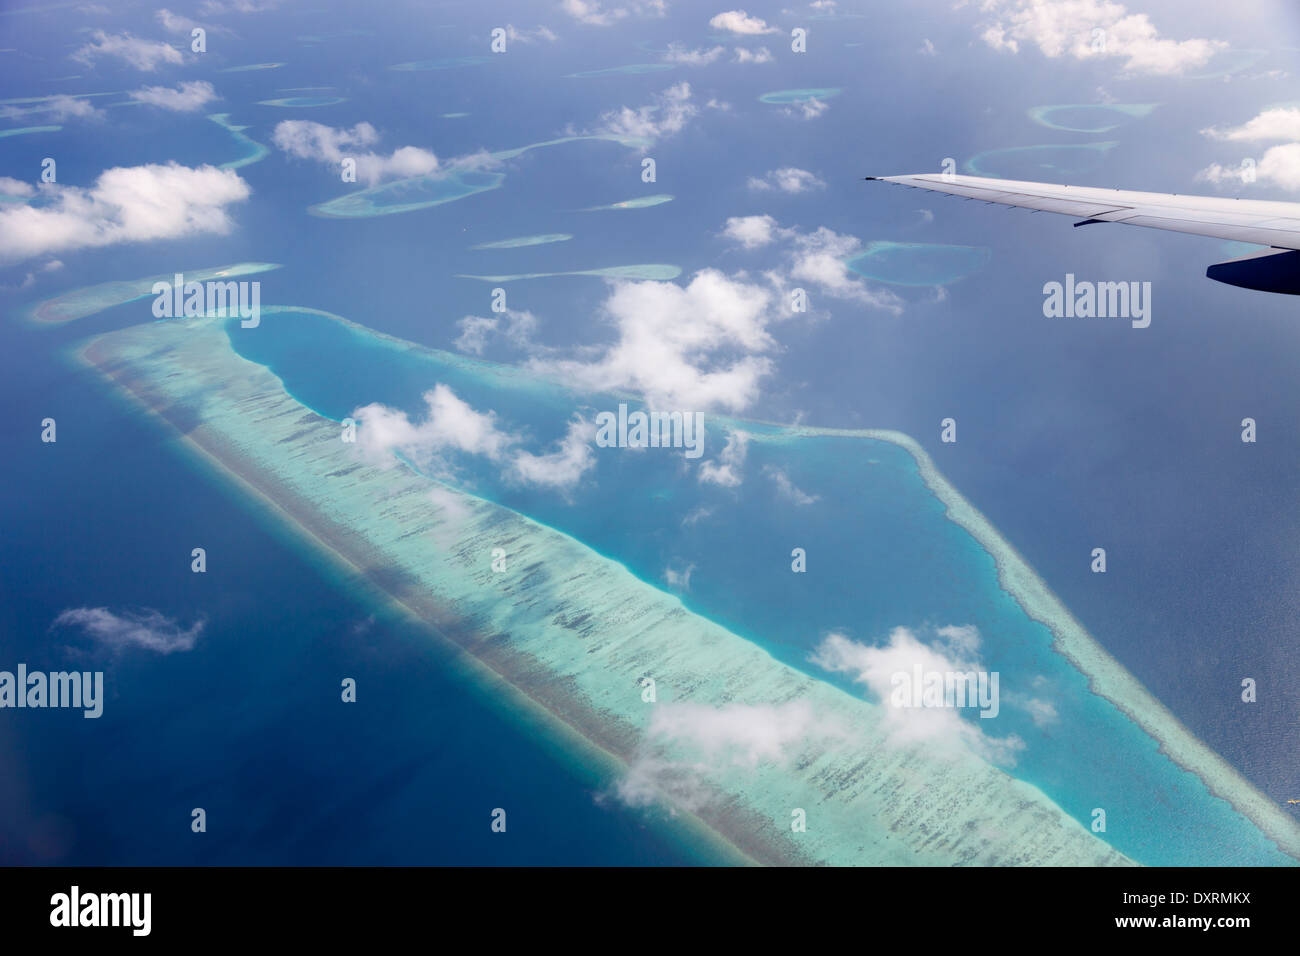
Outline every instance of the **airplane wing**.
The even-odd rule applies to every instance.
[[[1134,225],[1273,247],[1244,257],[1210,266],[1206,274],[1217,281],[1264,291],[1300,294],[1300,230],[1300,203],[1181,195],[997,179],[954,174],[935,173],[865,178],[939,192],[975,200],[1067,215],[1077,218],[1076,226],[1104,222]]]

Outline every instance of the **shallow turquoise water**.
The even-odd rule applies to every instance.
[[[924,638],[944,625],[975,625],[983,637],[981,661],[1001,674],[1003,705],[999,717],[976,722],[992,738],[1016,734],[1025,744],[1011,773],[1038,786],[1085,826],[1096,806],[1108,812],[1107,842],[1143,863],[1168,865],[1291,863],[1255,827],[1158,752],[1156,743],[1107,702],[1089,693],[1084,677],[1051,649],[1050,634],[1001,590],[992,558],[965,531],[945,518],[943,507],[924,484],[909,453],[892,443],[855,437],[782,438],[782,428],[751,423],[745,484],[732,490],[699,483],[675,450],[597,448],[597,465],[569,499],[513,484],[480,458],[453,458],[457,485],[573,536],[661,589],[666,568],[692,569],[685,606],[758,643],[779,659],[858,694],[862,689],[809,663],[809,652],[833,629],[865,643],[880,643],[894,626],[907,626]],[[443,382],[478,410],[493,409],[502,428],[528,434],[530,451],[542,452],[563,435],[571,415],[616,409],[618,398],[577,394],[524,372],[437,352],[416,351],[314,314],[289,312],[266,314],[256,336],[229,322],[230,339],[240,354],[271,369],[301,403],[330,418],[344,419],[358,406],[376,401],[405,410],[414,422],[424,418],[422,393]],[[798,507],[780,495],[764,468],[779,469],[815,502]],[[715,458],[732,423],[710,417],[703,459]],[[1031,697],[1050,701],[1058,717],[1040,727],[1020,702]],[[790,573],[791,548],[807,549],[808,573]]]
[[[988,261],[991,251],[984,247],[922,243],[903,243],[888,241],[874,241],[867,244],[863,252],[847,260],[846,264],[853,271],[866,277],[893,284],[909,286],[927,286],[948,284],[980,270]]]

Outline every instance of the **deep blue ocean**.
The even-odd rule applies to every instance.
[[[1039,179],[1178,192],[1209,191],[1193,173],[1224,155],[1199,129],[1245,121],[1267,103],[1292,98],[1261,70],[1218,80],[1131,79],[1107,84],[1110,97],[1162,104],[1146,117],[1099,135],[1045,129],[1025,115],[1035,105],[1092,102],[1097,82],[1076,70],[1046,70],[1030,85],[1015,57],[917,58],[922,36],[951,51],[970,48],[969,28],[948,10],[873,10],[872,19],[812,27],[816,56],[780,58],[760,75],[737,68],[569,79],[569,73],[648,61],[670,40],[707,43],[707,17],[684,16],[605,33],[568,29],[554,46],[518,48],[499,62],[428,72],[388,71],[396,63],[479,51],[488,28],[460,7],[431,16],[400,3],[378,9],[272,13],[187,75],[211,79],[225,99],[214,106],[264,144],[280,119],[377,126],[386,149],[414,142],[446,156],[539,143],[681,80],[727,103],[654,147],[659,182],[640,183],[640,153],[608,142],[579,142],[533,151],[507,163],[502,188],[416,213],[345,221],[308,217],[306,207],[341,194],[330,170],[276,153],[239,171],[255,191],[232,234],[71,252],[33,287],[17,290],[31,264],[0,269],[0,484],[0,664],[55,669],[83,659],[106,671],[109,700],[99,721],[68,712],[7,711],[0,728],[0,863],[688,863],[693,853],[650,817],[595,798],[604,784],[458,675],[423,633],[393,617],[284,533],[65,352],[90,335],[151,319],[147,299],[62,327],[33,328],[18,317],[35,300],[99,282],[257,259],[285,265],[261,278],[263,302],[320,308],[429,347],[450,348],[463,315],[488,315],[490,285],[451,275],[544,272],[643,263],[758,271],[776,260],[737,251],[718,236],[727,217],[768,212],[786,226],[827,227],[862,239],[987,247],[988,266],[943,291],[901,288],[903,315],[826,302],[831,318],[783,326],[778,373],[753,418],[906,431],[1022,554],[1096,638],[1200,737],[1277,802],[1300,797],[1300,497],[1295,492],[1300,460],[1300,322],[1293,299],[1229,288],[1203,278],[1206,264],[1233,256],[1213,240],[1105,226],[1071,229],[1069,218],[983,206],[861,181],[862,176],[927,171],[998,148],[1119,141],[1086,171],[1043,168]],[[165,118],[139,107],[105,108],[106,119],[0,140],[0,175],[35,181],[44,156],[57,157],[60,181],[84,185],[115,164],[228,162],[241,148],[203,113]],[[916,577],[925,562],[883,560],[866,529],[844,529],[843,606],[826,608],[825,627],[854,613],[858,639],[882,639],[893,625],[941,624],[972,603],[968,579]],[[141,77],[104,63],[89,71],[65,59],[75,43],[59,15],[0,16],[0,73],[0,98],[132,89]],[[50,623],[65,607],[151,608],[206,629],[190,653],[101,656]],[[598,310],[608,288],[578,276],[508,284],[509,305],[541,317],[540,339],[560,349],[609,340]],[[1041,284],[1078,277],[1152,279],[1155,290],[1151,328],[1043,318]],[[709,616],[765,639],[796,667],[807,657],[781,607],[727,607],[721,588]],[[802,124],[756,98],[769,89],[843,87],[817,124]],[[754,194],[745,179],[785,164],[815,170],[829,187],[809,198]],[[348,101],[304,111],[254,105],[320,84]],[[469,250],[477,243],[555,231],[574,240],[519,249]],[[633,518],[608,530],[638,542],[647,577],[663,556]],[[675,201],[639,211],[578,212],[653,191]],[[558,503],[537,497],[507,503],[561,526]],[[1024,772],[1070,809],[1067,784],[1031,767]],[[1298,45],[1294,21],[1273,26],[1277,61]],[[359,704],[337,705],[340,676],[358,678]],[[283,60],[282,69],[222,74],[224,66]],[[509,835],[491,834],[488,813],[509,808]],[[207,548],[208,574],[189,573],[190,548]],[[192,807],[208,810],[208,834],[188,832]],[[958,419],[958,443],[939,442],[940,419]],[[42,445],[39,422],[56,417],[60,441]],[[1089,573],[1090,551],[1107,548],[1109,572]],[[1240,420],[1259,422],[1259,442],[1240,443]],[[1259,703],[1240,702],[1243,677],[1258,681]],[[372,35],[303,41],[352,28]],[[1023,157],[1000,174],[1029,175]],[[567,519],[600,524],[600,510]],[[1241,23],[1241,46],[1259,38]]]

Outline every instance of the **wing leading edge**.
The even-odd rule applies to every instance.
[[[1207,277],[1241,287],[1287,294],[1300,294],[1300,230],[1300,203],[1194,196],[1063,185],[938,173],[865,178],[992,203],[1066,215],[1077,218],[1075,225],[1109,222],[1152,228],[1274,247],[1270,249],[1208,267]]]
[[[1073,216],[1079,219],[1135,225],[1300,251],[1300,203],[1180,195],[1007,180],[952,174],[917,174],[866,178],[940,192],[977,200]]]

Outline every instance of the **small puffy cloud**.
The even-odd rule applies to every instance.
[[[832,296],[888,309],[897,312],[901,311],[901,302],[893,292],[870,287],[849,269],[845,261],[860,250],[861,242],[855,237],[837,233],[824,226],[812,232],[794,237],[789,272],[791,280],[811,283]]]
[[[668,51],[662,58],[664,62],[690,66],[701,66],[708,65],[716,61],[726,52],[724,47],[720,46],[710,48],[690,49],[679,43],[669,43]]]
[[[51,100],[41,108],[54,115],[50,117],[58,122],[70,118],[86,118],[102,116],[100,112],[96,110],[89,99],[79,98],[67,95],[60,95]]]
[[[712,509],[701,505],[690,511],[683,519],[681,523],[683,527],[691,527],[708,518],[714,513]]]
[[[0,260],[20,260],[49,253],[120,243],[174,238],[203,233],[225,234],[233,227],[226,206],[247,199],[252,190],[236,172],[208,165],[192,169],[173,162],[132,167],[118,167],[104,171],[90,188],[41,183],[39,190],[49,201],[43,205],[0,205]]]
[[[307,120],[285,120],[276,125],[272,139],[276,146],[296,157],[318,161],[340,170],[343,159],[355,160],[357,180],[371,186],[389,179],[401,179],[431,174],[439,170],[440,164],[438,157],[430,151],[411,146],[400,147],[387,156],[369,151],[362,152],[356,147],[367,147],[377,142],[380,136],[371,124],[364,122],[356,124],[351,130],[344,128],[337,129]]]
[[[579,482],[585,473],[595,465],[595,457],[592,445],[596,432],[595,425],[579,417],[571,421],[566,434],[555,451],[539,455],[523,450],[515,451],[511,466],[515,477],[524,484],[540,487],[563,489],[571,488]]]
[[[155,18],[163,28],[169,32],[189,35],[193,29],[203,27],[198,22],[184,16],[176,14],[164,8],[156,11]]]
[[[1208,128],[1202,131],[1207,136],[1218,141],[1259,143],[1283,140],[1292,141],[1269,147],[1261,156],[1239,164],[1213,164],[1197,173],[1197,179],[1218,184],[1245,184],[1253,181],[1278,187],[1290,191],[1300,191],[1300,107],[1274,107],[1264,110],[1241,126],[1225,128]]]
[[[1178,75],[1188,69],[1202,66],[1218,51],[1228,46],[1222,41],[1203,39],[1176,40],[1161,36],[1146,14],[1131,14],[1123,4],[1109,0],[984,0],[980,9],[994,18],[983,30],[982,38],[991,48],[1012,53],[1018,52],[1023,44],[1034,44],[1046,57],[1055,58],[1068,55],[1078,60],[1121,58],[1126,72],[1155,75]]]
[[[272,9],[275,5],[272,0],[221,0],[205,0],[200,5],[199,12],[206,15],[217,15],[234,12],[239,13],[257,13]]]
[[[595,427],[580,417],[573,420],[555,451],[538,454],[520,448],[521,437],[501,427],[494,412],[480,412],[472,407],[442,382],[423,395],[428,414],[422,422],[413,422],[404,411],[375,403],[355,408],[350,416],[357,422],[357,446],[362,456],[375,465],[389,468],[402,458],[437,478],[453,476],[453,457],[456,453],[484,457],[500,466],[505,478],[526,485],[563,490],[575,485],[594,464],[594,453],[589,446],[595,434]]]
[[[878,647],[856,642],[841,634],[829,633],[810,657],[811,662],[831,672],[848,674],[857,683],[864,684],[881,703],[890,743],[895,746],[923,746],[929,749],[967,750],[995,763],[1010,766],[1025,743],[1015,734],[999,739],[985,733],[977,721],[963,719],[957,707],[899,706],[894,699],[896,688],[918,670],[923,674],[964,674],[983,670],[975,654],[979,643],[978,631],[970,627],[940,629],[934,642],[924,643],[908,628],[899,627],[892,629],[886,646]]]
[[[729,703],[718,708],[689,702],[660,702],[653,707],[642,749],[614,790],[618,799],[631,806],[647,806],[661,801],[694,812],[713,800],[709,777],[714,768],[736,768],[752,771],[763,765],[785,765],[807,751],[824,751],[848,739],[848,731],[836,720],[819,715],[808,700],[797,699],[778,704]]]
[[[737,411],[749,406],[758,396],[760,380],[771,371],[771,360],[764,354],[775,346],[766,328],[773,315],[773,295],[763,286],[727,276],[716,270],[706,269],[696,273],[685,287],[667,281],[620,281],[612,283],[610,294],[602,306],[603,317],[616,329],[616,341],[595,349],[594,359],[532,359],[529,367],[556,375],[578,387],[596,391],[629,391],[643,396],[654,409],[694,411],[722,408]]]
[[[53,622],[54,627],[78,627],[95,642],[113,651],[119,651],[134,648],[153,651],[164,655],[193,649],[205,626],[201,618],[188,628],[181,627],[175,619],[169,618],[156,610],[114,612],[105,607],[84,607],[62,611]]]
[[[26,273],[23,281],[18,286],[0,286],[0,290],[4,291],[25,290],[35,285],[40,274],[53,272],[62,269],[64,264],[61,260],[53,259],[48,261],[38,269]],[[0,176],[0,192],[4,192],[2,186],[4,178]]]
[[[1024,702],[1023,706],[1028,712],[1035,725],[1041,728],[1049,727],[1059,721],[1059,715],[1054,705],[1047,701],[1037,698],[1030,698]]]
[[[773,270],[766,273],[768,280],[775,286],[782,301],[789,301],[790,283],[811,284],[834,298],[854,301],[898,313],[902,311],[902,301],[891,291],[870,286],[848,268],[846,260],[861,249],[861,242],[855,237],[836,233],[825,226],[807,234],[780,226],[771,215],[762,215],[728,218],[721,235],[750,251],[780,241],[784,244],[786,263],[784,270]]]
[[[739,217],[729,217],[724,224],[722,236],[738,243],[746,249],[755,249],[769,244],[784,235],[790,234],[788,230],[782,230],[772,215],[762,214]]]
[[[1300,107],[1274,107],[1263,111],[1241,126],[1226,128],[1209,128],[1202,130],[1203,134],[1217,140],[1233,142],[1262,142],[1283,140],[1300,141]]]
[[[181,52],[166,43],[136,38],[129,33],[109,34],[102,30],[95,30],[92,34],[92,42],[83,46],[72,55],[74,59],[89,66],[102,56],[120,59],[138,70],[150,73],[165,64],[180,64],[184,61]]]
[[[532,347],[532,337],[538,325],[537,317],[528,310],[519,311],[508,309],[498,318],[466,316],[456,323],[461,332],[454,342],[455,347],[461,351],[480,356],[492,339],[499,336],[518,349]]]
[[[562,10],[578,22],[595,26],[608,26],[634,15],[642,17],[663,17],[666,12],[666,0],[642,0],[611,7],[607,7],[598,0],[562,0],[560,5]]]
[[[811,98],[796,101],[783,109],[785,115],[801,118],[806,120],[817,118],[829,108],[829,103],[816,97]]]
[[[671,565],[664,570],[664,579],[670,588],[676,591],[689,591],[691,577],[696,566],[692,563],[683,568],[679,568]]]
[[[637,108],[625,107],[602,114],[596,133],[642,139],[651,143],[680,131],[692,117],[698,113],[698,109],[691,101],[692,95],[689,83],[682,82],[670,87],[654,97],[654,102]]]
[[[132,92],[131,96],[138,101],[172,111],[183,112],[197,111],[210,102],[218,98],[212,84],[206,81],[188,81],[182,83],[175,89],[160,86],[146,87]]]
[[[716,461],[703,461],[699,467],[699,479],[700,483],[713,484],[730,488],[737,487],[743,483],[743,468],[747,453],[749,433],[734,428],[728,434],[725,444]]]
[[[769,191],[775,189],[789,193],[796,194],[825,187],[826,183],[810,171],[792,167],[783,167],[769,172],[762,177],[751,177],[748,181],[748,188],[761,191]]]
[[[1300,142],[1269,147],[1254,165],[1253,172],[1256,182],[1270,184],[1289,191],[1300,191]],[[1240,184],[1248,182],[1247,166],[1212,164],[1196,174],[1198,180],[1221,184],[1225,183]]]
[[[715,29],[743,35],[756,35],[776,33],[776,28],[768,25],[763,19],[751,16],[744,10],[731,10],[713,16],[709,21],[709,25]]]
[[[36,195],[36,187],[30,183],[10,177],[0,176],[0,195],[15,197],[32,197]]]
[[[428,411],[426,419],[419,424],[413,423],[405,412],[374,403],[359,407],[350,416],[358,423],[357,444],[363,455],[377,465],[396,464],[393,453],[398,453],[423,469],[445,471],[438,458],[445,452],[457,451],[501,461],[514,438],[498,427],[495,414],[479,412],[457,396],[449,386],[440,383],[423,395]]]
[[[762,47],[752,50],[742,47],[735,47],[733,62],[740,64],[764,64],[774,62],[774,58],[770,51],[767,47]]]
[[[558,41],[558,36],[543,24],[531,29],[519,30],[510,23],[505,26],[507,41],[527,44],[539,41],[552,42]]]
[[[927,38],[923,38],[922,44],[918,52],[926,56],[935,56],[937,53],[935,46],[932,41]]]
[[[807,494],[796,487],[784,470],[768,464],[762,471],[773,481],[780,496],[792,502],[798,506],[804,506],[812,504],[818,500],[818,496]]]

